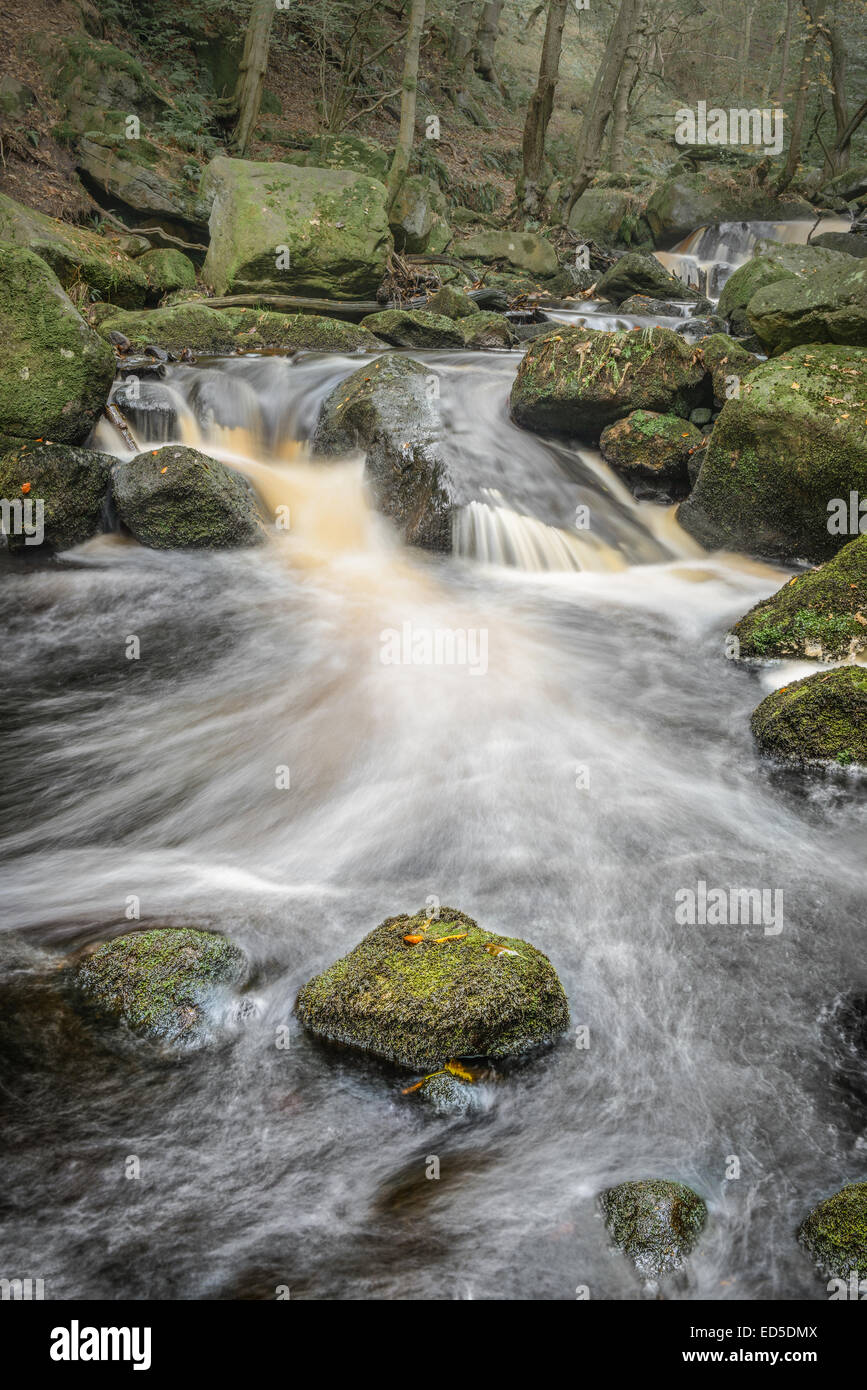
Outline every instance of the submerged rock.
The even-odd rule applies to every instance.
[[[430,385],[432,373],[420,363],[396,354],[387,354],[366,365],[338,385],[325,400],[313,440],[314,450],[327,455],[347,455],[357,449],[365,451],[365,473],[377,508],[392,520],[407,542],[429,549],[446,550],[451,549],[451,520],[455,497],[453,484],[442,452],[440,415]]]
[[[637,409],[686,417],[709,395],[705,369],[699,355],[676,334],[662,327],[610,333],[579,327],[562,329],[532,342],[520,364],[511,395],[512,415],[518,424],[534,430],[571,435],[595,444],[604,428]]]
[[[214,1034],[213,1011],[244,979],[248,969],[244,952],[223,937],[210,932],[187,929],[155,929],[123,935],[103,945],[75,969],[74,982],[84,999],[101,1013],[121,1021],[139,1035],[181,1047],[197,1047],[210,1040]]]
[[[452,319],[426,310],[411,311],[399,309],[388,309],[366,316],[361,322],[361,326],[380,339],[395,346],[422,349],[451,348],[463,346],[463,338]]]
[[[733,626],[732,633],[738,640],[740,657],[763,659],[798,658],[825,661],[853,660],[867,654],[867,534],[855,539],[821,567],[788,581],[776,594],[760,602]]]
[[[42,536],[39,546],[51,551],[62,551],[88,540],[101,529],[113,457],[70,445],[0,439],[0,496],[12,502],[21,501],[21,516],[26,528],[16,528],[7,535],[7,546],[12,551],[25,552],[38,549],[34,529],[40,514],[36,509],[40,503]]]
[[[867,1183],[855,1183],[848,1185],[816,1206],[800,1227],[799,1238],[814,1257],[825,1274],[845,1279],[854,1271],[860,1279],[867,1278]]]
[[[708,548],[726,547],[776,559],[823,561],[839,550],[846,539],[828,528],[833,499],[848,499],[852,489],[867,497],[867,438],[862,424],[867,410],[867,350],[811,344],[753,368],[738,397],[726,402],[715,424],[704,465],[694,491],[679,509],[678,520],[691,535]]]
[[[120,520],[141,544],[158,549],[189,548],[228,548],[256,544],[265,537],[253,490],[247,480],[230,468],[190,447],[169,445],[114,464],[111,477],[112,493]]]
[[[106,401],[114,373],[114,353],[86,323],[63,290],[55,274],[41,258],[28,251],[0,242],[0,432],[20,438],[41,438],[66,443],[78,443],[87,437]]]
[[[702,298],[699,292],[667,271],[652,253],[629,252],[614,263],[596,282],[596,294],[618,305],[635,295],[646,295],[658,299],[697,301]]]
[[[703,1200],[687,1186],[678,1182],[652,1179],[622,1183],[602,1194],[601,1201],[607,1229],[615,1244],[632,1259],[639,1273],[649,1279],[681,1267],[691,1252],[707,1220],[707,1209]]]
[[[568,1005],[560,982],[548,959],[528,942],[487,932],[459,911],[444,907],[434,922],[421,914],[388,918],[347,955],[309,982],[299,994],[295,1009],[303,1024],[318,1036],[347,1044],[417,1071],[441,1069],[453,1058],[484,1056],[495,1058],[520,1054],[552,1041],[569,1026]]]
[[[751,730],[762,752],[783,761],[801,766],[832,766],[867,765],[867,669],[861,666],[847,665],[816,673],[773,692],[760,703],[751,717]]]
[[[404,1089],[403,1095],[414,1094],[432,1106],[438,1115],[457,1115],[484,1109],[486,1105],[486,1096],[483,1088],[466,1068],[457,1063],[451,1062],[444,1069],[429,1074],[413,1085]]]
[[[602,433],[599,445],[603,458],[628,480],[637,498],[665,501],[672,501],[684,497],[689,489],[688,465],[690,453],[701,443],[702,435],[695,426],[676,416],[637,409],[629,415],[609,426]]]

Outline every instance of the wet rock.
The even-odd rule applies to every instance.
[[[244,308],[225,311],[235,330],[234,346],[236,350],[255,351],[262,349],[278,349],[282,351],[315,351],[345,353],[380,350],[383,343],[363,325],[324,316],[303,313],[295,314],[284,314]]]
[[[414,1092],[419,1098],[430,1104],[438,1115],[460,1115],[485,1109],[485,1101],[482,1089],[479,1085],[463,1079],[447,1069],[427,1075]]]
[[[618,305],[636,294],[646,295],[658,299],[697,301],[702,298],[698,291],[670,274],[651,253],[630,252],[619,259],[596,282],[596,294]]]
[[[595,444],[604,428],[637,409],[685,417],[709,395],[705,369],[698,355],[678,335],[663,327],[608,333],[582,328],[562,328],[531,343],[521,363],[511,393],[512,414],[518,424],[531,429],[574,436]]]
[[[85,322],[63,290],[53,271],[36,254],[0,242],[0,432],[22,438],[43,438],[73,444],[86,438],[105,403],[114,373],[114,352]]]
[[[338,385],[324,403],[313,441],[314,450],[326,455],[346,455],[357,449],[365,451],[365,471],[376,507],[392,520],[407,542],[429,549],[446,550],[451,549],[451,520],[456,493],[442,452],[440,415],[430,386],[431,374],[421,363],[390,353],[366,365]]]
[[[99,298],[124,307],[135,308],[144,304],[149,286],[147,276],[138,263],[123,253],[115,242],[94,232],[59,221],[15,202],[0,193],[0,240],[34,252],[52,269],[64,287],[87,285]]]
[[[618,306],[620,313],[632,315],[650,315],[658,317],[685,317],[685,304],[676,302],[656,299],[644,294],[634,294],[621,302]]]
[[[299,994],[295,1009],[304,1026],[318,1036],[349,1045],[415,1070],[441,1070],[449,1060],[472,1056],[504,1057],[524,1053],[555,1040],[569,1025],[568,1007],[563,989],[548,959],[529,943],[487,932],[459,911],[443,907],[436,922],[419,915],[388,918],[347,955],[309,982]]]
[[[690,487],[694,488],[698,479],[708,448],[710,436],[703,433],[701,440],[689,451],[687,466]]]
[[[599,445],[603,458],[628,480],[636,498],[668,502],[684,497],[689,489],[688,463],[690,451],[700,445],[702,436],[695,427],[677,416],[637,410],[606,428],[602,433]]]
[[[389,309],[366,316],[361,322],[361,327],[366,329],[380,339],[395,346],[427,349],[459,347],[463,345],[462,335],[452,320],[427,310],[408,311],[399,309]]]
[[[145,379],[142,383],[117,386],[112,397],[112,402],[120,411],[127,423],[139,438],[150,443],[165,442],[178,437],[179,427],[176,393],[158,381]],[[161,364],[150,363],[151,367],[161,370]]]
[[[165,351],[177,354],[187,347],[199,352],[217,354],[235,349],[236,321],[223,311],[208,308],[203,302],[194,302],[135,312],[116,310],[100,319],[99,332],[105,339],[118,332],[122,333],[134,350],[144,352],[149,346],[158,345]]]
[[[472,349],[509,348],[517,341],[513,326],[504,315],[481,310],[477,315],[458,321],[458,327],[466,347]]]
[[[811,675],[772,693],[754,711],[751,721],[752,732],[762,752],[785,762],[804,767],[867,765],[867,668],[847,665]]]
[[[154,929],[121,936],[103,945],[75,969],[74,984],[83,1000],[100,1013],[122,1022],[136,1034],[180,1048],[195,1048],[213,1040],[218,1031],[216,1014],[247,975],[246,955],[225,938],[210,932],[186,929]]]
[[[751,299],[762,290],[778,282],[814,276],[819,271],[837,266],[845,267],[847,262],[840,252],[808,246],[759,243],[751,259],[744,263],[729,277],[721,292],[718,307],[718,314],[729,322],[731,332],[736,335],[752,334],[753,330],[747,311]]]
[[[108,339],[114,332],[122,332],[134,350],[140,352],[155,348],[177,357],[187,348],[199,354],[216,355],[232,352],[277,349],[284,351],[317,350],[332,352],[372,351],[381,348],[380,340],[362,326],[319,315],[287,314],[243,308],[220,310],[210,308],[200,300],[136,312],[113,311],[100,317],[99,333]]]
[[[867,1278],[867,1183],[854,1183],[848,1185],[816,1206],[800,1227],[799,1238],[826,1275],[846,1279],[854,1271],[860,1279]]]
[[[690,317],[677,326],[676,331],[688,341],[692,343],[713,335],[725,332],[725,324],[723,320],[713,314],[705,317]]]
[[[607,1229],[617,1247],[629,1255],[641,1275],[652,1279],[681,1267],[693,1249],[706,1223],[708,1210],[702,1199],[683,1183],[661,1180],[641,1180],[620,1184],[602,1194],[601,1201]]]
[[[739,398],[727,400],[716,422],[697,487],[679,509],[678,518],[687,531],[708,548],[724,547],[776,559],[821,561],[830,557],[849,539],[829,529],[829,506],[834,499],[849,499],[850,489],[867,496],[867,439],[862,425],[867,409],[867,350],[811,344],[754,367],[741,387]]]
[[[111,475],[112,495],[120,520],[141,544],[158,549],[191,548],[231,548],[259,543],[265,537],[253,490],[241,475],[219,462],[185,446],[171,445],[116,463]]]
[[[470,316],[479,312],[479,308],[475,301],[463,293],[447,285],[441,285],[435,294],[430,298],[425,306],[428,312],[454,320],[458,320]]]
[[[825,232],[811,239],[810,245],[837,251],[859,258],[867,257],[867,233],[849,232]]]
[[[23,525],[9,530],[6,540],[9,550],[23,553],[40,548],[52,551],[63,551],[87,540],[102,529],[103,512],[109,489],[110,470],[114,460],[110,456],[65,444],[0,439],[0,497],[11,502],[14,512],[21,503],[20,514]],[[41,542],[37,543],[38,503],[42,514]]]
[[[846,256],[842,265],[829,266],[810,275],[766,286],[751,297],[747,306],[747,317],[751,326],[768,351],[783,351],[800,344],[827,343],[867,346],[867,262]]]
[[[368,298],[375,294],[383,278],[392,244],[386,213],[385,185],[364,175],[342,169],[324,169],[218,157],[207,166],[202,186],[203,192],[214,199],[210,223],[211,239],[203,271],[204,280],[215,287],[217,294],[271,292],[337,299]]]
[[[504,261],[518,269],[534,276],[552,276],[557,273],[559,265],[555,248],[540,234],[503,231],[481,231],[456,246],[456,253],[462,260],[476,260],[493,263]]]
[[[855,660],[867,656],[867,534],[850,542],[833,558],[819,568],[791,579],[773,596],[760,602],[733,626],[732,633],[737,639],[739,657],[750,659],[799,659],[825,661]]]

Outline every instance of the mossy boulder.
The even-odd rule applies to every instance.
[[[558,272],[559,264],[556,252],[552,244],[538,233],[501,231],[478,231],[456,247],[456,253],[461,259],[495,263],[504,262],[532,276],[553,276]]]
[[[638,498],[662,501],[672,501],[684,497],[689,489],[688,463],[690,454],[703,440],[700,431],[682,418],[643,410],[638,410],[607,427],[602,433],[599,446],[604,459],[627,479]]]
[[[326,455],[347,455],[359,449],[365,452],[365,473],[376,507],[392,521],[408,543],[435,550],[451,549],[451,523],[456,493],[442,452],[442,429],[435,393],[430,391],[431,373],[423,364],[396,354],[387,354],[366,365],[339,384],[324,401],[313,441],[314,450]]]
[[[741,387],[740,398],[728,400],[716,421],[707,454],[696,488],[679,509],[678,519],[688,532],[709,549],[723,547],[776,559],[820,562],[832,556],[846,540],[829,529],[829,507],[833,499],[848,499],[851,489],[867,496],[867,443],[863,423],[867,409],[867,349],[815,345],[802,347],[755,367]]]
[[[211,354],[268,349],[344,352],[379,349],[382,343],[362,326],[319,315],[291,314],[248,308],[218,310],[210,308],[202,301],[190,301],[145,311],[127,312],[110,309],[99,315],[99,333],[107,339],[112,332],[121,332],[137,352],[156,344],[175,356],[188,348],[196,353]]]
[[[814,1257],[825,1274],[845,1279],[854,1271],[860,1279],[867,1278],[867,1183],[855,1183],[848,1185],[816,1206],[800,1227],[799,1238]]]
[[[21,514],[33,538],[33,526],[37,519],[36,504],[41,503],[43,537],[41,543],[47,550],[61,551],[86,541],[101,529],[113,457],[65,444],[0,439],[0,497],[14,503],[21,499]],[[17,525],[6,538],[10,551],[25,551],[38,548]]]
[[[752,715],[750,727],[762,752],[783,761],[804,766],[867,765],[867,668],[855,665],[845,665],[811,675],[772,693],[761,702]]]
[[[510,348],[517,340],[511,323],[504,315],[481,310],[478,314],[464,318],[458,321],[457,325],[465,347],[472,349]]]
[[[608,333],[587,328],[566,328],[533,341],[521,362],[511,393],[511,413],[518,424],[531,429],[574,436],[595,444],[604,428],[637,409],[686,417],[703,402],[709,391],[705,368],[697,352],[672,331],[655,326],[645,330]]]
[[[445,196],[434,181],[421,175],[412,175],[405,179],[389,211],[389,226],[394,238],[395,247],[399,252],[415,253],[428,252],[436,254],[442,253],[450,241],[452,234],[448,222],[448,207]]]
[[[188,154],[183,161],[192,172],[192,181],[177,177],[178,161],[176,152],[169,152],[143,136],[137,139],[98,130],[89,130],[77,143],[77,167],[90,185],[96,185],[114,206],[121,205],[135,216],[157,224],[185,240],[193,239],[197,244],[207,241],[210,198],[199,191],[202,167]]]
[[[763,290],[779,282],[813,277],[820,272],[835,267],[845,267],[847,263],[842,253],[812,246],[773,244],[765,242],[758,245],[752,257],[737,269],[726,282],[721,292],[718,304],[718,313],[729,322],[732,334],[747,335],[753,331],[746,309],[753,297]]]
[[[203,195],[213,200],[210,224],[211,238],[202,276],[219,294],[271,292],[337,299],[372,298],[383,279],[392,242],[387,220],[385,187],[380,182],[349,170],[313,168],[218,157],[207,166],[202,185]]]
[[[712,379],[714,403],[721,407],[728,398],[739,391],[739,385],[759,364],[759,358],[725,333],[715,333],[701,339],[696,347]]]
[[[102,945],[75,969],[74,984],[83,1001],[97,1012],[124,1023],[135,1034],[179,1048],[195,1048],[213,1039],[218,1029],[217,1014],[247,975],[247,961],[242,950],[215,933],[188,929],[154,929],[124,935]]]
[[[811,245],[833,250],[859,258],[867,257],[867,233],[852,231],[846,232],[826,232],[812,238]]]
[[[617,305],[635,294],[647,295],[657,299],[696,301],[702,298],[698,291],[668,272],[652,253],[630,252],[620,258],[597,280],[595,294]]]
[[[301,165],[354,171],[365,174],[382,182],[386,181],[393,153],[369,138],[344,134],[325,134],[316,137],[311,141],[309,149],[292,161]]]
[[[349,1045],[415,1070],[435,1070],[462,1056],[500,1058],[522,1054],[555,1040],[569,1025],[568,1005],[560,982],[548,959],[528,942],[487,932],[462,912],[443,907],[435,921],[422,914],[391,917],[366,936],[354,950],[305,985],[295,1004],[301,1022],[318,1036]]]
[[[831,343],[867,346],[867,262],[846,257],[842,265],[831,266],[795,280],[769,285],[755,293],[747,305],[747,317],[755,333],[769,351],[779,352],[800,344]]]
[[[463,345],[462,335],[452,320],[427,310],[388,309],[366,316],[361,322],[361,326],[382,340],[394,346],[428,349],[459,347]]]
[[[448,285],[441,285],[434,295],[427,301],[426,310],[431,313],[455,320],[470,316],[480,312],[479,307],[469,296]]]
[[[94,232],[62,222],[17,203],[0,193],[0,240],[34,252],[49,265],[65,288],[87,287],[97,297],[123,307],[136,308],[144,304],[149,290],[148,278],[139,261],[134,260],[121,250],[119,240],[101,236]]]
[[[587,189],[576,201],[569,218],[569,228],[579,235],[604,247],[613,247],[652,244],[650,228],[643,215],[643,200],[628,190],[600,186]]]
[[[222,310],[234,326],[234,346],[236,350],[280,349],[284,351],[316,351],[342,353],[380,350],[383,344],[373,333],[361,325],[325,316],[301,313],[290,314],[246,308]]]
[[[153,287],[159,295],[186,290],[196,290],[196,270],[191,260],[177,249],[154,249],[146,252],[137,259],[137,265],[144,270]]]
[[[681,1267],[693,1249],[706,1223],[708,1211],[703,1200],[690,1188],[679,1182],[651,1179],[626,1182],[606,1191],[600,1198],[607,1229],[615,1245],[630,1257],[641,1275],[653,1279]]]
[[[51,92],[63,110],[65,124],[70,132],[100,131],[108,129],[119,135],[125,132],[125,120],[129,114],[136,114],[144,126],[154,124],[170,111],[170,104],[140,63],[126,51],[78,30],[68,35],[34,35],[38,61],[48,79]]]
[[[774,595],[762,601],[734,625],[731,633],[738,639],[738,656],[748,659],[800,659],[826,661],[854,660],[867,656],[867,534],[855,539],[819,568],[793,578]]]
[[[231,548],[259,543],[265,537],[254,493],[246,479],[222,463],[186,446],[168,445],[115,464],[111,479],[113,500],[122,523],[141,544],[157,549],[192,548]]]
[[[52,270],[36,255],[0,241],[0,432],[22,438],[46,438],[56,442],[76,443],[86,438],[105,404],[114,373],[114,354],[73,307]]]

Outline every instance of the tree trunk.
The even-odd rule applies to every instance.
[[[259,114],[263,84],[267,67],[270,36],[275,9],[274,0],[253,0],[235,94],[238,113],[238,120],[231,141],[234,152],[244,157]]]
[[[751,4],[747,9],[745,17],[740,51],[738,85],[738,103],[743,106],[746,74],[749,62],[751,34],[755,5]]]
[[[782,105],[784,101],[788,74],[791,44],[797,5],[797,0],[787,0],[787,11],[781,58],[781,67],[777,99],[777,104]]]
[[[529,103],[523,133],[523,210],[527,216],[537,217],[541,204],[540,176],[543,168],[546,133],[553,109],[555,90],[558,78],[563,33],[568,0],[549,0],[549,4],[536,90]]]
[[[822,19],[826,0],[812,0],[812,10],[809,0],[802,0],[807,20],[807,29],[803,48],[799,86],[793,118],[789,149],[784,169],[776,186],[777,193],[784,191],[791,182],[798,167],[809,93],[812,58],[818,36],[818,29]]]
[[[475,39],[474,60],[475,70],[485,80],[499,86],[496,72],[494,54],[500,16],[503,6],[504,0],[485,0],[481,13]]]
[[[614,104],[610,152],[610,164],[612,172],[622,172],[624,167],[625,139],[629,116],[629,100],[638,72],[643,43],[647,31],[648,19],[646,8],[642,3],[636,16],[635,28],[629,38],[617,87]]]
[[[831,24],[824,30],[831,52],[831,71],[832,99],[835,122],[835,144],[827,154],[826,161],[826,176],[831,177],[847,168],[849,160],[849,141],[841,143],[841,138],[849,123],[848,105],[846,90],[846,66],[847,58],[846,47],[836,26]]]
[[[460,81],[466,67],[473,46],[475,31],[475,8],[476,0],[457,0],[447,54],[449,66],[453,75],[453,80]]]
[[[620,8],[611,29],[603,58],[598,71],[583,123],[576,153],[576,175],[563,190],[560,201],[561,222],[566,226],[574,204],[589,185],[598,170],[605,131],[612,112],[614,99],[629,39],[636,26],[636,20],[644,0],[621,0]]]
[[[425,0],[411,0],[409,24],[406,41],[401,98],[401,112],[398,138],[387,180],[387,203],[390,210],[400,191],[408,171],[414,140],[419,52],[425,17]]]

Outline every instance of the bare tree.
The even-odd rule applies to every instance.
[[[499,81],[496,71],[494,53],[498,32],[499,21],[503,6],[504,0],[485,0],[482,9],[475,38],[474,57],[475,69],[483,79],[499,86]]]
[[[797,10],[797,0],[787,0],[787,9],[785,29],[783,35],[780,73],[777,97],[777,104],[782,106],[785,96],[788,74],[792,35],[794,31],[795,18]]]
[[[393,206],[408,172],[414,139],[419,53],[425,17],[426,0],[411,0],[409,23],[406,40],[401,97],[401,114],[398,138],[387,180],[387,200],[389,209]]]
[[[540,178],[543,166],[546,134],[553,108],[556,85],[558,80],[563,30],[565,22],[568,0],[549,0],[547,19],[536,89],[529,103],[523,133],[523,211],[529,216],[537,216],[540,210],[542,197]]]
[[[813,57],[819,35],[819,31],[823,18],[826,0],[802,0],[807,22],[807,28],[803,48],[798,91],[793,116],[789,148],[785,165],[775,189],[778,193],[784,191],[792,181],[799,164],[809,92]]]
[[[604,55],[598,71],[582,126],[575,158],[576,174],[565,186],[560,197],[560,215],[563,225],[567,224],[574,204],[589,185],[598,170],[606,127],[612,114],[615,95],[630,37],[637,27],[637,18],[644,0],[620,0],[620,5],[609,35]]]
[[[625,160],[625,138],[629,118],[630,100],[638,75],[642,52],[647,35],[648,15],[646,3],[639,6],[634,29],[629,37],[619,78],[614,102],[610,152],[610,164],[612,172],[622,172]]]
[[[447,55],[452,82],[458,84],[463,76],[472,51],[476,29],[476,0],[457,0],[448,46]]]
[[[234,98],[238,113],[238,118],[231,142],[233,150],[243,158],[245,154],[259,114],[264,79],[267,68],[271,30],[275,11],[274,0],[253,0]]]

